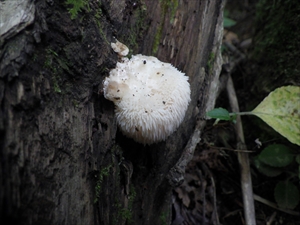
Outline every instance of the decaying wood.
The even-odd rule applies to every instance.
[[[152,0],[139,1],[121,0],[89,1],[89,6],[82,9],[73,21],[67,9],[71,6],[59,0],[50,1],[26,1],[35,8],[34,21],[23,26],[11,35],[1,36],[0,117],[0,155],[1,159],[0,176],[1,181],[0,204],[1,217],[11,222],[26,224],[126,224],[168,224],[171,219],[171,194],[172,188],[167,178],[173,179],[169,173],[175,165],[180,163],[183,150],[194,132],[197,119],[205,117],[205,112],[213,107],[218,87],[218,78],[221,67],[220,46],[222,38],[222,15],[223,1],[158,1],[154,4]],[[180,128],[164,142],[148,146],[138,144],[119,133],[114,119],[113,104],[105,99],[101,94],[101,82],[117,61],[117,56],[109,46],[114,37],[127,45],[133,54],[154,55],[162,61],[171,63],[189,76],[192,92],[191,101],[184,121]]]

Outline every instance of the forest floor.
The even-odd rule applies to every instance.
[[[219,122],[217,126],[213,126],[213,121],[208,121],[205,129],[202,134],[202,139],[195,152],[194,157],[187,167],[184,183],[173,191],[173,225],[203,224],[241,225],[245,224],[242,194],[241,187],[240,168],[237,156],[236,137],[234,124],[230,122]],[[260,28],[256,20],[257,16],[257,1],[240,1],[232,0],[227,2],[224,17],[232,19],[233,24],[224,28],[223,61],[235,64],[230,72],[234,83],[241,112],[250,111],[266,96],[261,93],[258,97],[253,87],[256,81],[255,74],[260,73],[259,62],[253,61],[254,44],[253,40]],[[284,212],[277,206],[274,191],[276,184],[281,181],[287,179],[288,173],[297,173],[297,167],[284,168],[289,171],[273,177],[262,174],[255,166],[255,158],[266,146],[276,143],[291,145],[287,141],[265,125],[259,119],[244,117],[242,119],[244,128],[245,140],[249,154],[255,203],[256,221],[258,225],[271,224],[295,225],[300,224],[300,202],[288,212]],[[222,107],[231,111],[225,88],[220,95],[215,107]],[[298,151],[297,146],[290,146]],[[299,185],[299,178],[294,183]],[[227,75],[221,74],[221,77]]]

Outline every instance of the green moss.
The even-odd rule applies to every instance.
[[[61,90],[59,84],[58,86],[58,82],[55,75],[54,77],[53,75],[52,79],[54,87],[53,85],[53,87],[55,92],[57,93],[61,93]]]
[[[165,18],[168,11],[170,12],[170,22],[171,24],[174,22],[175,14],[179,4],[178,1],[179,0],[160,0],[160,4],[162,9],[162,14],[159,26],[158,27],[155,36],[152,50],[153,54],[156,54],[158,50],[159,45],[161,38],[164,25]]]
[[[90,11],[89,4],[88,5],[88,0],[66,0],[66,4],[70,5],[70,7],[68,9],[69,13],[71,14],[71,18],[72,20],[76,18],[78,14],[82,9],[87,8],[89,12]]]
[[[101,2],[98,2],[98,5],[94,16],[94,20],[99,30],[100,35],[103,40],[108,44],[110,44],[108,40],[107,39],[105,32],[103,30],[103,24],[102,26],[101,21],[103,14],[101,7]]]
[[[95,196],[94,203],[97,203],[99,200],[100,195],[102,187],[103,179],[109,175],[110,170],[112,166],[113,165],[109,165],[101,169],[98,175],[95,188]]]
[[[131,183],[130,188],[130,193],[128,199],[129,199],[128,208],[131,209],[132,209],[134,200],[135,200],[136,196],[136,192],[134,187]]]
[[[58,58],[58,56],[56,59],[61,69],[65,70],[66,71],[70,74],[71,74],[71,71],[70,71],[68,63],[62,58]]]
[[[58,66],[54,61],[59,59],[59,54],[50,48],[48,48],[47,47],[45,56],[46,55],[44,63],[44,68],[51,72],[54,92],[59,93],[61,93],[62,92],[60,86],[59,87],[59,82],[60,78],[59,75],[62,71],[61,67]]]
[[[127,222],[127,224],[132,224],[133,220],[132,219],[132,213],[129,209],[123,208],[119,210],[119,215],[121,216],[122,220],[128,221]]]
[[[167,225],[168,223],[167,222],[167,218],[168,214],[166,212],[162,212],[160,216],[160,219],[161,225]]]
[[[175,18],[175,14],[179,4],[178,0],[161,0],[159,1],[163,2],[165,8],[166,6],[167,10],[170,10],[170,21],[171,25],[173,23]]]
[[[74,107],[77,108],[79,107],[79,102],[77,100],[73,99],[72,102]]]
[[[260,0],[257,6],[256,23],[257,31],[254,40],[254,45],[255,47],[252,59],[258,62],[259,66],[259,73],[257,76],[257,86],[263,86],[267,91],[271,91],[276,87],[285,83],[295,82],[300,85],[300,65],[297,60],[300,54],[300,30],[299,26],[300,22],[300,18],[299,14],[300,8],[300,1],[292,0]]]
[[[45,56],[43,64],[43,69],[45,69],[47,73],[51,74],[52,85],[54,90],[54,92],[59,93],[65,94],[71,92],[72,84],[67,80],[63,78],[67,71],[67,73],[72,74],[72,72],[69,67],[69,63],[67,62],[66,58],[61,55],[60,55],[49,47],[47,48],[46,48],[45,52],[41,53],[44,57]],[[63,88],[61,88],[62,84],[63,82]]]
[[[156,54],[158,50],[158,48],[161,38],[163,26],[163,23],[161,23],[157,30],[156,34],[154,38],[153,48],[152,50],[153,54]]]
[[[39,56],[35,53],[34,55],[33,53],[32,59],[35,63],[36,62],[38,57]]]
[[[213,66],[215,59],[215,53],[213,52],[211,52],[209,56],[208,63],[207,61],[207,65],[209,73],[210,74],[212,72]]]
[[[120,199],[116,198],[114,207],[115,206],[117,211],[117,215],[113,220],[113,224],[119,224],[122,222],[120,221],[125,222],[129,225],[134,223],[133,218],[133,213],[132,215],[133,209],[133,203],[136,197],[136,192],[134,187],[131,183],[130,188],[130,192],[128,198],[128,206],[127,208],[123,207],[121,203],[120,204]]]
[[[133,13],[131,16],[130,20],[135,21],[134,23],[129,24],[129,26],[126,30],[122,30],[122,33],[120,37],[120,41],[128,46],[129,50],[128,58],[129,56],[130,58],[132,54],[138,50],[138,41],[144,37],[144,32],[148,29],[149,25],[150,24],[146,22],[147,14],[147,9],[145,3],[141,0],[141,5],[136,9],[132,11]]]

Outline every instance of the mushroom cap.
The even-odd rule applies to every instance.
[[[149,144],[164,140],[177,129],[183,120],[190,100],[190,86],[188,82],[188,77],[174,67],[170,64],[159,61],[156,57],[140,55],[134,55],[131,59],[123,58],[123,61],[117,63],[116,68],[110,71],[110,75],[104,81],[104,97],[109,100],[114,102],[115,106],[115,111],[117,123],[122,133],[138,142],[145,144]]]

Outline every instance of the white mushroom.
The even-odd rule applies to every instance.
[[[190,86],[188,82],[188,77],[168,63],[161,62],[157,58],[150,56],[144,56],[145,55],[134,55],[131,59],[123,58],[122,62],[118,62],[115,69],[111,70],[109,76],[104,81],[104,97],[109,100],[114,102],[117,123],[121,131],[127,136],[138,142],[145,144],[149,144],[164,140],[177,129],[183,120],[190,100]]]
[[[116,43],[111,43],[111,45],[112,49],[116,52],[121,56],[126,56],[129,52],[129,50],[127,46],[117,40],[116,39]]]

